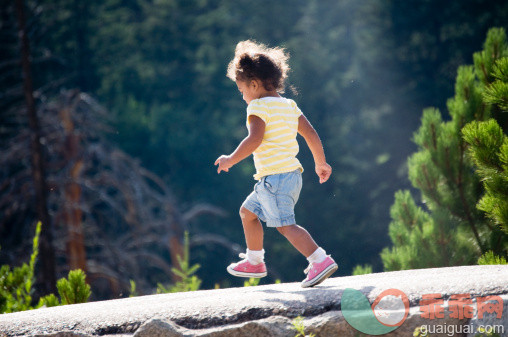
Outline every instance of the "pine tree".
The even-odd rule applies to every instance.
[[[459,265],[475,263],[479,256],[487,251],[491,250],[498,254],[506,254],[506,236],[476,206],[483,193],[480,177],[474,173],[473,159],[468,155],[468,145],[462,136],[461,131],[466,124],[475,121],[482,122],[492,117],[498,119],[502,117],[491,104],[486,101],[483,92],[488,92],[495,78],[492,73],[496,60],[508,55],[505,30],[493,28],[488,32],[483,51],[474,54],[474,66],[459,66],[455,87],[455,96],[447,101],[447,108],[451,119],[444,120],[439,110],[434,108],[424,110],[420,128],[413,136],[419,150],[408,159],[409,177],[412,185],[421,192],[421,200],[426,209],[417,204],[409,191],[398,191],[395,196],[395,202],[391,209],[392,222],[389,227],[389,233],[394,247],[384,249],[381,254],[385,269],[392,270]]]
[[[86,276],[84,272],[79,269],[71,270],[68,275],[68,279],[62,278],[57,282],[57,286],[59,294],[61,298],[61,303],[64,305],[68,304],[85,303],[91,295],[91,290],[90,286],[86,282]]]
[[[478,203],[477,207],[486,213],[490,220],[493,227],[500,226],[506,235],[508,232],[508,137],[506,133],[508,126],[506,119],[508,111],[508,56],[497,61],[493,68],[494,82],[484,91],[484,99],[487,103],[492,104],[494,109],[499,111],[498,115],[505,118],[493,119],[483,122],[473,121],[462,130],[466,142],[470,145],[469,152],[476,167],[476,172],[481,178],[485,193]],[[503,236],[499,236],[498,240],[502,240]],[[507,244],[505,235],[505,246]]]

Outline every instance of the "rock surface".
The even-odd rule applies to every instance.
[[[302,289],[298,282],[243,288],[235,288],[146,296],[41,309],[17,313],[0,315],[0,337],[28,336],[77,337],[102,335],[120,337],[183,337],[198,336],[203,337],[242,336],[255,337],[259,336],[290,337],[297,335],[292,325],[294,317],[303,316],[307,334],[312,333],[319,337],[336,336],[359,336],[358,332],[346,322],[341,310],[341,297],[346,288],[357,289],[365,295],[371,304],[385,290],[395,288],[407,295],[410,305],[409,315],[402,326],[386,335],[393,336],[412,336],[415,328],[423,325],[429,327],[438,325],[448,329],[432,336],[449,336],[450,326],[465,333],[455,333],[454,336],[475,336],[464,328],[475,329],[480,326],[497,326],[501,336],[508,336],[508,266],[467,266],[459,267],[414,270],[332,278],[313,288]],[[453,294],[469,294],[475,307],[477,298],[493,295],[499,296],[505,302],[501,319],[494,318],[495,313],[485,315],[483,319],[478,318],[476,312],[473,319],[451,319],[448,301]],[[420,308],[422,296],[428,294],[441,294],[445,300],[444,319],[430,320],[421,316]]]

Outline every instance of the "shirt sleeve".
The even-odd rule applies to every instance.
[[[265,124],[267,124],[269,116],[268,114],[267,107],[260,102],[258,99],[251,101],[247,108],[247,121],[249,116],[254,115],[262,119]]]
[[[299,117],[304,114],[302,112],[298,106],[295,101],[291,100],[291,105],[294,107],[297,117]]]

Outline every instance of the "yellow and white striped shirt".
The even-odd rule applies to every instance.
[[[254,178],[258,180],[267,175],[290,172],[299,169],[303,172],[303,168],[296,156],[299,151],[299,147],[296,138],[298,131],[298,120],[302,113],[295,102],[293,100],[280,97],[265,97],[258,99],[252,100],[247,108],[247,128],[250,115],[254,115],[262,119],[265,124],[265,131],[261,145],[253,153],[256,172]]]

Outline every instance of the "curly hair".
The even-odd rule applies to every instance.
[[[249,81],[255,79],[260,80],[266,90],[274,90],[280,93],[284,93],[285,81],[290,70],[288,63],[289,55],[283,48],[276,47],[270,48],[263,44],[249,40],[239,42],[236,46],[234,59],[229,63],[227,71],[227,77],[234,81],[238,80],[243,81]]]

